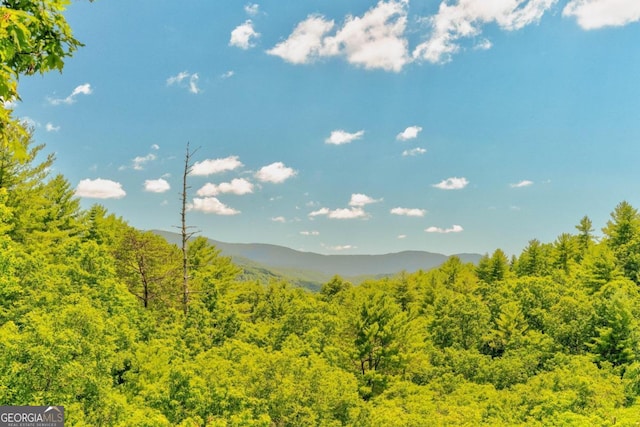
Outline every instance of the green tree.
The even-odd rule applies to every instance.
[[[320,290],[320,293],[325,300],[329,301],[333,299],[340,294],[346,291],[352,287],[351,283],[342,279],[339,275],[334,275],[329,282],[323,284]]]
[[[585,216],[581,219],[579,224],[575,226],[579,233],[576,237],[579,254],[578,259],[579,262],[589,249],[594,242],[593,231],[594,231],[592,221],[588,216]]]
[[[633,313],[633,301],[638,299],[633,297],[623,288],[617,288],[615,282],[609,285],[609,289],[604,288],[598,296],[600,300],[597,309],[599,317],[596,329],[597,335],[589,346],[590,350],[596,355],[596,362],[609,362],[615,366],[630,364],[636,360],[638,351],[638,322]]]
[[[20,76],[56,70],[61,71],[64,66],[64,61],[74,53],[81,44],[74,36],[64,16],[67,2],[59,0],[4,0],[0,6],[0,103],[19,99],[18,82]],[[17,139],[11,136],[16,132],[26,136],[26,131],[11,116],[11,111],[3,105],[0,108],[0,147],[11,150],[18,158],[24,158],[27,153]]]
[[[174,306],[177,302],[179,278],[179,253],[176,246],[168,244],[165,239],[151,232],[142,232],[130,227],[125,233],[115,253],[117,273],[127,285],[131,293],[139,299],[144,308],[165,308]]]
[[[384,388],[388,380],[388,375],[393,374],[403,367],[406,362],[406,356],[403,351],[408,331],[409,321],[407,316],[388,294],[377,292],[360,303],[359,312],[352,327],[355,332],[355,361],[364,384],[361,394],[366,398],[379,394]]]
[[[515,269],[518,276],[544,276],[549,274],[550,254],[550,249],[549,245],[544,245],[538,239],[534,239],[529,241],[528,245],[523,251],[517,261],[516,267]]]
[[[611,218],[603,229],[606,239],[607,244],[611,247],[616,257],[617,263],[626,277],[640,284],[640,216],[637,210],[631,206],[628,202],[624,201],[619,203],[611,214]]]
[[[428,328],[434,344],[441,348],[452,347],[461,348],[466,350],[480,347],[482,337],[489,329],[490,313],[487,307],[480,298],[471,294],[462,294],[451,292],[445,292],[435,300],[433,317],[429,323]]]
[[[499,316],[495,320],[495,327],[489,332],[489,345],[492,350],[494,355],[500,355],[506,350],[519,347],[521,345],[524,335],[528,328],[528,326],[522,311],[517,302],[513,301],[502,306]]]
[[[500,249],[496,249],[491,257],[485,256],[480,260],[476,269],[476,273],[479,279],[487,284],[491,284],[502,280],[506,278],[509,272],[509,262],[505,253]]]
[[[571,271],[575,263],[575,259],[579,256],[579,254],[574,237],[568,233],[562,233],[553,244],[552,252],[553,266],[567,274]]]
[[[591,246],[585,254],[581,265],[581,269],[578,273],[578,278],[586,287],[592,293],[596,292],[604,285],[623,276],[621,271],[617,264],[615,256],[612,250],[608,245],[601,244]]]

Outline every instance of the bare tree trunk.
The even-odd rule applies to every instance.
[[[188,314],[189,298],[189,271],[187,247],[188,241],[192,234],[188,232],[188,227],[186,223],[186,215],[188,192],[187,179],[192,167],[191,158],[193,154],[190,150],[189,143],[187,143],[183,175],[181,199],[182,204],[181,209],[181,235],[182,265],[183,274],[182,293],[182,303],[185,316]]]

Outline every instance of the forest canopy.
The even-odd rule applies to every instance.
[[[476,266],[453,257],[438,268],[369,281],[356,286],[337,276],[315,293],[278,281],[265,282],[240,280],[242,270],[200,236],[190,239],[187,251],[191,296],[186,313],[182,304],[182,255],[178,247],[152,233],[136,229],[97,204],[84,211],[65,177],[49,174],[54,158],[41,156],[42,145],[35,145],[28,130],[4,129],[13,144],[1,146],[0,159],[0,400],[3,405],[64,405],[69,425],[160,426],[222,426],[381,425],[404,426],[441,425],[634,425],[640,412],[640,353],[638,327],[640,316],[640,213],[626,201],[617,205],[599,237],[586,215],[573,230],[546,244],[532,239],[519,255],[510,258],[500,249],[484,256]]]
[[[191,238],[186,252],[191,296],[185,310],[182,292],[182,255],[179,248],[154,234],[134,228],[98,204],[82,210],[70,184],[63,175],[50,175],[54,157],[43,156],[29,129],[14,119],[6,103],[18,97],[18,76],[63,68],[64,60],[79,46],[62,15],[65,1],[3,1],[0,5],[0,136],[0,405],[63,405],[69,426],[271,426],[578,425],[638,425],[640,384],[640,213],[626,201],[616,205],[600,236],[587,216],[552,242],[530,241],[520,254],[510,258],[500,249],[484,256],[476,266],[453,257],[435,270],[401,274],[355,286],[336,275],[316,294],[281,281],[239,281],[241,270],[202,237]]]

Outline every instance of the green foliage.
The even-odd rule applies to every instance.
[[[26,158],[27,152],[20,143],[19,138],[29,136],[20,123],[11,117],[11,112],[3,102],[19,99],[18,80],[21,75],[28,75],[55,70],[61,71],[64,66],[64,61],[74,53],[82,44],[72,36],[72,32],[63,14],[68,4],[68,0],[4,0],[0,6],[0,104],[0,142],[0,149],[10,151],[20,160]]]
[[[202,237],[191,240],[187,255],[191,293],[188,313],[181,309],[181,255],[178,248],[157,235],[135,229],[97,205],[83,211],[63,176],[48,177],[52,157],[38,164],[39,147],[32,147],[30,136],[19,140],[27,155],[22,160],[9,150],[0,151],[0,404],[64,404],[68,425],[159,426],[434,426],[469,425],[479,426],[634,425],[640,412],[640,335],[640,296],[635,269],[640,227],[636,210],[623,203],[616,208],[602,242],[593,240],[591,222],[583,217],[576,236],[562,233],[551,245],[533,239],[513,263],[500,249],[473,266],[453,257],[437,269],[366,281],[357,287],[335,275],[315,294],[279,279],[265,285],[240,281],[241,270]]]

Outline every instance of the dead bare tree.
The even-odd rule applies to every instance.
[[[187,207],[188,191],[189,187],[187,182],[193,166],[192,159],[197,150],[191,151],[189,143],[187,143],[183,174],[181,198],[181,240],[182,262],[182,271],[183,275],[182,282],[182,303],[185,316],[188,314],[189,300],[190,295],[189,290],[189,273],[188,250],[188,240],[196,233],[188,230],[195,228],[187,225],[186,217]]]

